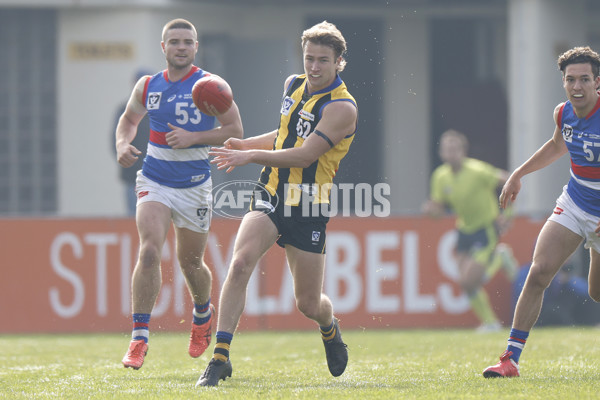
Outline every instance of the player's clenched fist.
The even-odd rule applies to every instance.
[[[142,152],[134,146],[130,144],[126,144],[117,147],[117,159],[119,164],[123,167],[128,168],[132,166],[138,159]]]

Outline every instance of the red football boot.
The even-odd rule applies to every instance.
[[[192,323],[192,329],[190,334],[190,338],[188,352],[191,357],[196,358],[201,356],[209,346],[211,342],[212,326],[213,317],[215,313],[215,308],[211,303],[210,307],[211,311],[211,316],[209,320],[205,323],[201,325],[196,325]]]
[[[518,377],[520,376],[518,363],[511,359],[512,351],[505,351],[500,357],[500,361],[496,365],[487,367],[483,372],[483,376],[486,378],[505,377]]]
[[[130,343],[129,348],[125,356],[123,357],[122,362],[125,368],[131,367],[136,370],[142,367],[146,353],[147,355],[148,348],[148,344],[143,340],[132,340]]]

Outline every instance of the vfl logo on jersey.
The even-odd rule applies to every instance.
[[[299,112],[299,116],[303,119],[311,121],[311,122],[315,120],[315,115],[303,109]]]
[[[205,218],[208,212],[209,208],[200,208],[198,209],[197,210],[197,216],[203,218]]]
[[[317,231],[313,231],[312,234],[312,242],[319,242],[320,238],[320,233],[322,232]]]
[[[567,124],[563,124],[562,134],[565,141],[571,143],[572,141],[573,132],[573,128],[569,125]]]
[[[295,103],[295,100],[288,96],[286,96],[283,101],[282,103],[281,112],[284,116],[288,116],[290,111],[292,107]]]
[[[148,95],[147,100],[147,104],[146,106],[147,110],[155,110],[159,109],[161,97],[162,97],[162,92],[150,92]]]

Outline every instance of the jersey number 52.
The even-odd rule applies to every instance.
[[[299,117],[298,122],[296,128],[298,136],[303,138],[306,139],[309,135],[311,132],[311,122],[303,119]]]

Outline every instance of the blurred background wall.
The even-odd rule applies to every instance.
[[[240,108],[247,137],[276,128],[283,83],[288,74],[302,72],[300,34],[307,27],[325,19],[338,25],[348,41],[348,68],[341,74],[359,103],[359,131],[338,177],[338,182],[390,183],[392,212],[397,215],[417,214],[428,193],[428,175],[438,163],[437,138],[447,128],[461,129],[471,140],[471,155],[507,169],[515,168],[553,134],[552,110],[565,97],[555,59],[562,51],[580,44],[600,50],[600,3],[592,0],[421,0],[337,0],[220,0],[0,0],[0,38],[5,47],[0,63],[0,216],[112,217],[125,215],[124,186],[120,180],[112,142],[117,106],[129,97],[136,71],[143,68],[155,72],[166,68],[160,45],[162,26],[176,16],[188,19],[198,28],[200,47],[196,64],[229,80]],[[567,158],[527,178],[516,209],[523,215],[547,214],[569,176]],[[215,185],[226,179],[256,179],[260,167],[252,165],[226,177],[215,170]]]

